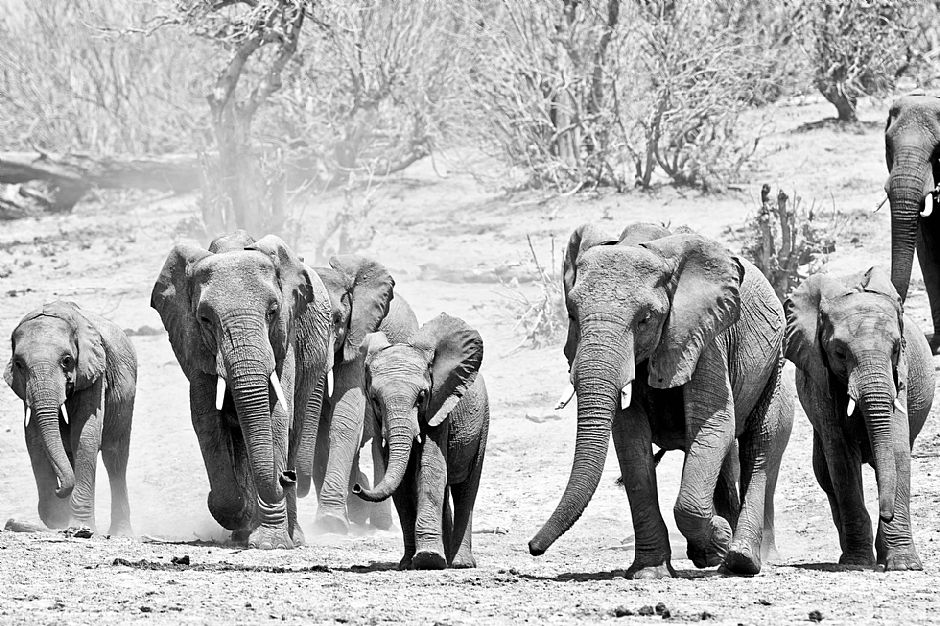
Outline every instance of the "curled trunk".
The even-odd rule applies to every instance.
[[[354,486],[353,492],[365,501],[376,502],[383,501],[392,495],[400,486],[409,463],[415,434],[408,426],[408,420],[401,420],[406,423],[394,425],[390,428],[389,439],[389,459],[386,472],[382,481],[372,489],[364,489],[358,484]]]
[[[892,250],[891,279],[902,299],[905,299],[909,286],[920,216],[924,203],[925,190],[931,175],[928,151],[919,147],[905,147],[895,152],[887,188],[891,208]]]
[[[572,468],[563,496],[550,518],[529,543],[530,554],[541,555],[581,516],[597,487],[601,478],[608,451],[612,421],[620,401],[620,391],[623,385],[633,381],[622,378],[633,371],[633,357],[632,344],[616,340],[623,332],[584,337],[574,364],[577,391],[578,413],[576,444]]]
[[[874,461],[879,498],[879,515],[883,521],[888,522],[893,518],[895,501],[897,493],[897,477],[893,426],[895,397],[892,372],[890,364],[885,358],[877,362],[865,362],[859,365],[849,377],[857,380],[850,382],[850,387],[855,386],[859,391],[858,402],[862,411],[871,446]]]
[[[59,484],[55,493],[60,499],[69,497],[74,487],[74,472],[64,447],[59,422],[59,407],[65,402],[65,392],[61,385],[51,380],[51,375],[40,375],[28,384],[27,393],[35,422],[40,431],[47,455],[55,471]]]

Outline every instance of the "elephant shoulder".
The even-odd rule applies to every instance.
[[[775,326],[779,325],[781,332],[785,325],[785,318],[782,304],[776,293],[763,273],[751,262],[742,258],[738,258],[744,270],[741,287],[742,317],[748,314],[759,315]]]

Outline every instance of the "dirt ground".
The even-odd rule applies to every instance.
[[[761,183],[768,182],[847,215],[838,228],[838,246],[826,266],[840,273],[889,262],[889,211],[871,212],[884,193],[883,122],[888,103],[866,104],[861,125],[849,130],[800,127],[832,113],[817,102],[793,102],[772,111],[772,131],[762,145],[760,162],[739,190],[717,195],[666,187],[652,193],[590,194],[542,202],[540,195],[506,196],[487,188],[453,162],[445,179],[423,161],[380,188],[373,213],[377,235],[366,253],[385,263],[422,320],[446,310],[477,327],[485,339],[484,373],[490,391],[492,422],[482,485],[475,513],[474,543],[479,569],[428,573],[395,571],[401,548],[400,532],[359,529],[346,537],[313,535],[314,500],[301,500],[300,519],[311,545],[292,551],[265,552],[232,548],[206,508],[208,484],[189,419],[185,381],[148,295],[170,245],[181,240],[208,241],[192,231],[195,198],[82,204],[71,216],[2,224],[0,233],[0,334],[9,333],[24,313],[55,297],[74,300],[130,329],[141,362],[129,472],[134,539],[70,538],[60,533],[0,533],[0,623],[123,623],[133,619],[169,623],[249,623],[275,621],[315,623],[554,623],[662,620],[660,615],[618,615],[663,603],[671,620],[737,624],[807,622],[812,611],[820,611],[825,623],[928,623],[940,620],[936,590],[940,585],[940,424],[932,414],[914,449],[912,510],[915,539],[926,571],[891,574],[837,566],[838,542],[826,500],[811,471],[811,428],[799,407],[777,490],[777,536],[781,559],[752,579],[728,578],[692,567],[672,516],[682,458],[668,453],[659,467],[661,506],[671,533],[676,580],[630,581],[622,577],[634,554],[629,510],[611,451],[602,483],[582,519],[541,558],[529,556],[526,543],[554,509],[567,478],[574,448],[575,407],[554,414],[550,408],[567,377],[560,341],[546,348],[513,350],[521,340],[511,288],[495,278],[532,275],[526,234],[544,263],[550,263],[553,239],[557,256],[573,227],[584,221],[606,219],[618,226],[637,220],[687,224],[740,250],[732,235],[754,208]],[[37,521],[35,488],[22,435],[22,406],[4,384],[0,388],[0,517]],[[298,252],[313,258],[310,242],[320,220],[343,200],[337,195],[311,206],[305,215]],[[908,311],[927,329],[928,306],[918,275],[908,302]],[[106,530],[109,516],[106,473],[99,467],[97,523]],[[866,488],[875,512],[874,474],[868,469]],[[522,280],[518,292],[533,295],[536,287]],[[9,343],[0,341],[2,365],[9,359]]]

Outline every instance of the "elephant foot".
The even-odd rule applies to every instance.
[[[295,523],[291,535],[291,539],[295,547],[305,546],[307,545],[305,535],[299,525]]]
[[[477,568],[477,563],[471,551],[469,550],[460,550],[450,563],[450,568],[461,569]]]
[[[288,532],[286,527],[278,527],[260,526],[251,533],[248,540],[248,547],[252,548],[265,550],[276,549],[291,549],[295,546]]]
[[[412,568],[420,570],[438,570],[447,568],[447,563],[443,554],[439,552],[430,550],[421,550],[416,553],[412,559]]]
[[[243,546],[247,546],[251,532],[250,529],[237,529],[232,531],[231,535],[230,540],[233,544]]]
[[[665,563],[658,565],[644,565],[634,562],[627,571],[625,575],[626,579],[658,579],[675,577],[676,574],[668,559]]]
[[[113,523],[112,524],[109,530],[109,536],[126,537],[133,537],[134,535],[132,528],[129,521],[124,521]]]
[[[875,566],[875,559],[869,548],[867,551],[849,552],[844,553],[840,556],[839,563],[841,565],[867,567]]]
[[[687,548],[687,555],[696,567],[700,569],[717,566],[725,562],[732,536],[732,531],[729,523],[723,517],[715,516],[708,521],[707,538],[703,546],[697,546],[690,542]]]
[[[351,496],[347,502],[347,509],[349,522],[359,525],[367,525],[374,505],[361,499],[357,496]]]
[[[899,551],[888,550],[884,565],[885,571],[906,571],[908,570],[919,571],[923,570],[923,566],[919,557],[913,549],[903,551]]]
[[[413,569],[413,565],[412,562],[414,554],[405,554],[401,559],[398,565],[398,570],[403,571]]]
[[[349,524],[344,515],[338,515],[331,513],[318,514],[316,522],[316,528],[319,532],[329,534],[329,533],[338,534],[348,534],[349,528]]]
[[[753,576],[759,573],[761,569],[760,549],[752,545],[745,541],[734,541],[730,547],[721,567],[721,572],[727,574],[738,576]]]
[[[393,523],[390,507],[387,503],[377,503],[373,508],[369,520],[371,526],[380,530],[387,530],[391,528]]]
[[[213,517],[223,528],[236,529],[251,525],[252,518],[254,514],[254,506],[249,506],[249,501],[240,496],[227,499],[218,495],[215,491],[210,491],[207,498],[208,508]]]

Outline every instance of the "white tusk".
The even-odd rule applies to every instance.
[[[226,382],[224,378],[219,376],[217,382],[216,406],[217,410],[222,410],[223,403],[226,387]]]
[[[924,210],[919,214],[923,217],[928,217],[932,214],[933,210],[934,200],[932,194],[928,194],[925,198],[926,199],[925,206]]]
[[[27,428],[31,418],[31,410],[24,402],[24,413],[25,411],[24,420],[24,429]]]
[[[887,195],[878,203],[873,212],[878,212],[884,205],[888,200],[889,199]]]
[[[271,383],[275,391],[278,400],[281,404],[285,411],[289,408],[285,398],[284,393],[279,380],[277,376],[276,371],[272,371],[270,378]]]
[[[855,400],[853,398],[849,397],[847,408],[847,416],[852,416],[855,410],[856,404]]]
[[[560,410],[566,407],[574,397],[576,393],[574,386],[569,382],[556,403],[555,410]]]
[[[899,399],[900,398],[895,398],[894,403],[894,407],[900,412],[905,415],[907,415],[907,411],[906,410],[902,405]]]
[[[332,395],[333,386],[334,382],[332,369],[327,372],[326,392],[326,396],[329,397]]]
[[[622,388],[621,393],[621,409],[623,410],[627,409],[630,405],[632,400],[632,381]]]
[[[61,410],[63,418],[66,424],[69,424],[69,417],[67,412],[65,403],[64,402],[61,406]]]
[[[415,438],[418,444],[421,445],[424,443],[424,439],[423,435],[419,432],[420,433],[416,434]]]

